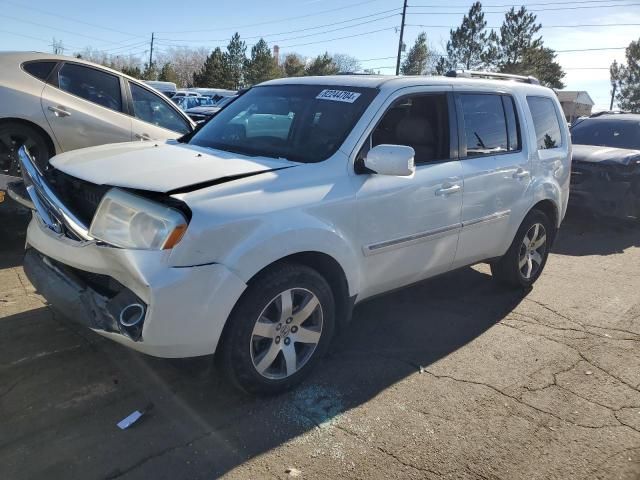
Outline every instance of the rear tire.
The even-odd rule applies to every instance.
[[[251,281],[249,286],[236,305],[227,322],[221,342],[218,362],[224,373],[235,386],[249,393],[274,394],[289,389],[307,377],[329,346],[335,327],[335,303],[332,291],[326,280],[315,270],[304,265],[283,263],[267,270]]]
[[[528,213],[517,232],[509,249],[504,256],[491,264],[491,271],[493,276],[498,282],[511,287],[527,288],[533,285],[543,271],[555,233],[555,227],[544,212],[534,209]]]

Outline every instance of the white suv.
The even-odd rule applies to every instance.
[[[496,279],[512,286],[529,287],[541,274],[552,242],[565,213],[569,189],[571,147],[568,131],[554,91],[525,82],[464,78],[339,76],[274,80],[254,87],[181,142],[120,144],[65,153],[52,159],[53,169],[41,175],[24,149],[20,153],[27,189],[36,212],[28,230],[25,270],[33,283],[51,304],[99,333],[136,350],[163,358],[216,354],[223,369],[237,385],[248,391],[275,392],[294,384],[306,376],[328,346],[335,331],[345,326],[354,305],[372,296],[466,265],[488,261]]]

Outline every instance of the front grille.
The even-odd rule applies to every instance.
[[[72,212],[88,227],[91,222],[99,204],[103,197],[111,187],[107,186],[98,185],[73,177],[56,169],[51,169],[44,174],[47,181],[56,194],[68,209]]]

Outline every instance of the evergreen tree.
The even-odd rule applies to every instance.
[[[145,80],[157,80],[158,76],[158,72],[156,63],[154,62],[150,64],[149,63],[145,64],[145,67],[143,72],[142,73],[142,79]]]
[[[616,84],[618,88],[618,92],[616,98],[620,109],[636,113],[640,113],[640,38],[636,41],[632,41],[627,48],[625,53],[626,61],[626,65],[618,65],[616,61],[612,65],[610,70],[612,83]]]
[[[426,34],[425,32],[421,32],[418,36],[414,44],[409,51],[404,60],[401,66],[401,73],[404,75],[422,75],[432,73],[433,69],[433,59],[434,57],[428,45]]]
[[[541,37],[534,38],[541,28],[541,24],[536,23],[536,15],[527,11],[523,5],[517,12],[513,7],[505,14],[505,18],[501,27],[499,37],[492,31],[491,40],[495,45],[497,56],[497,63],[501,71],[505,72],[509,72],[516,66],[521,63],[527,50],[541,48],[543,44]]]
[[[293,53],[291,54],[287,54],[284,60],[283,64],[283,68],[285,76],[290,77],[297,77],[305,75],[305,64],[304,59],[297,54]]]
[[[229,88],[236,89],[240,89],[244,84],[244,68],[246,60],[246,43],[240,39],[240,35],[236,32],[231,39],[227,47],[227,51],[225,54],[225,62],[228,79]]]
[[[305,74],[309,76],[316,76],[333,75],[339,73],[339,69],[327,51],[323,55],[319,55],[314,59],[311,62],[305,69]]]
[[[178,77],[176,72],[171,63],[165,63],[162,67],[158,76],[158,81],[172,82],[178,85]]]
[[[279,73],[276,62],[272,55],[268,45],[262,38],[251,48],[251,58],[246,61],[245,66],[245,83],[248,85],[254,85],[278,77]]]
[[[235,88],[234,84],[231,83],[225,55],[218,46],[206,59],[200,71],[193,74],[193,83],[195,87],[214,88]]]
[[[120,69],[122,73],[131,77],[138,79],[142,78],[142,72],[138,66],[124,66]],[[115,66],[110,67],[116,69]]]
[[[512,71],[508,72],[523,75],[529,75],[537,78],[541,84],[551,88],[560,89],[565,88],[562,79],[565,75],[560,64],[555,61],[556,56],[555,51],[549,48],[542,47],[532,48],[525,49],[520,63],[513,66]]]
[[[447,43],[446,49],[448,57],[446,61],[447,65],[439,65],[438,70],[462,68],[466,70],[482,70],[490,59],[487,56],[487,51],[490,46],[488,35],[485,29],[487,24],[484,18],[481,3],[476,1],[471,7],[468,14],[464,16],[461,26],[456,29],[450,31],[450,39]]]

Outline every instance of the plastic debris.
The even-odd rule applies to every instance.
[[[593,373],[592,371],[588,370],[586,372],[585,370],[585,375],[592,375]]]
[[[148,412],[153,408],[153,404],[149,404],[146,408],[141,410],[142,411],[137,410],[135,411],[119,422],[118,421],[117,425],[121,430],[125,430],[138,421],[144,414]]]

